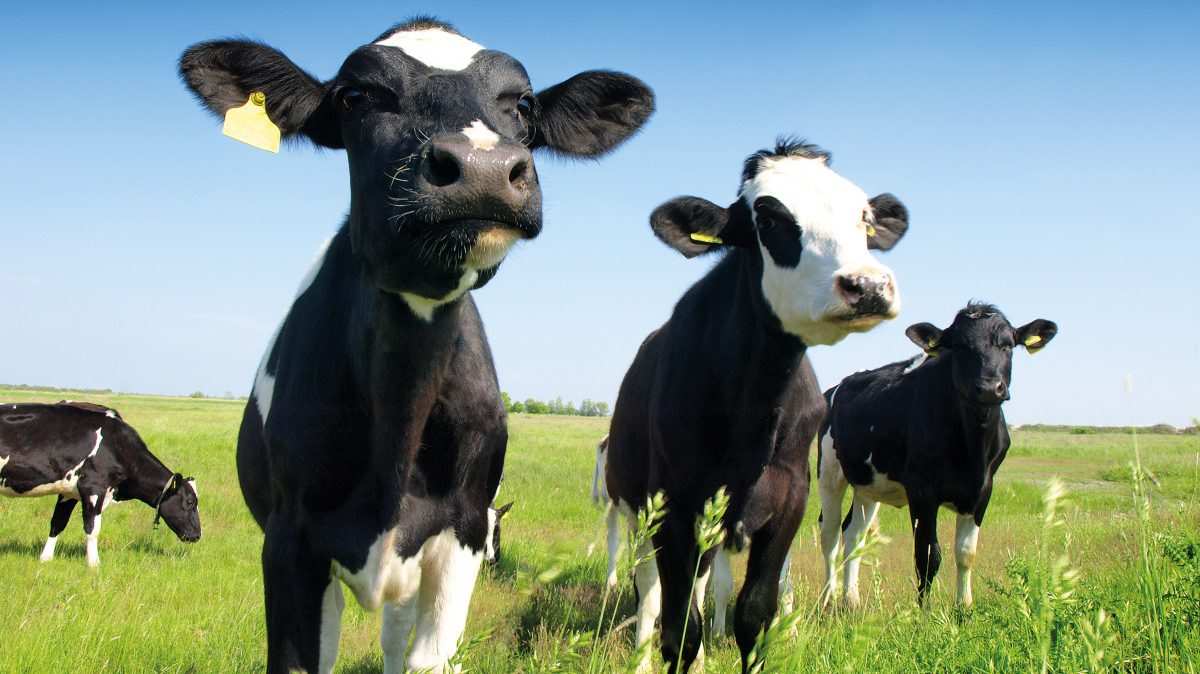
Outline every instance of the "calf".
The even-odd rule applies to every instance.
[[[51,519],[50,532],[40,557],[43,562],[53,559],[58,537],[65,528],[77,503],[81,504],[88,566],[99,566],[98,541],[102,513],[114,502],[137,499],[156,509],[155,525],[161,517],[183,542],[196,542],[202,534],[194,481],[166,468],[149,450],[134,429],[122,420],[116,410],[95,404],[64,401],[57,404],[16,404],[0,406],[0,494],[12,497],[57,496],[57,502]]]
[[[919,602],[924,603],[941,561],[936,528],[939,507],[947,507],[957,514],[955,554],[958,570],[958,602],[965,607],[972,604],[971,575],[980,528],[991,496],[994,477],[1011,443],[1001,404],[1010,397],[1012,350],[1019,344],[1032,354],[1046,346],[1058,330],[1053,322],[1039,319],[1015,329],[995,306],[973,303],[959,311],[950,327],[943,331],[925,322],[908,327],[906,335],[924,350],[917,358],[849,376],[825,394],[830,411],[821,431],[818,472],[822,512],[821,535],[826,567],[825,602],[831,601],[836,591],[836,565],[839,543],[844,547],[845,604],[858,606],[858,556],[853,553],[867,527],[873,525],[881,503],[909,508],[913,528]],[[847,486],[853,487],[852,507],[841,527],[838,515]]]
[[[639,593],[638,644],[650,638],[657,613],[661,578],[662,655],[673,672],[678,658],[687,670],[701,648],[700,618],[694,601],[688,605],[697,558],[695,519],[720,486],[727,486],[730,499],[725,518],[726,546],[750,547],[746,579],[736,604],[734,632],[745,664],[756,638],[777,611],[777,580],[804,509],[808,485],[808,450],[826,408],[806,353],[808,345],[837,343],[849,333],[867,330],[899,312],[899,298],[892,273],[873,259],[868,249],[888,249],[907,231],[907,210],[890,194],[869,199],[861,189],[830,170],[828,153],[802,142],[781,141],[775,148],[751,155],[745,163],[738,200],[726,209],[697,197],[681,197],[661,205],[651,216],[651,227],[660,239],[688,258],[721,248],[728,252],[677,304],[669,320],[643,342],[621,386],[610,428],[606,478],[610,496],[631,518],[651,493],[665,492],[668,511],[654,540],[658,564],[644,564],[635,572]],[[700,560],[701,575],[707,573],[712,554]]]
[[[542,228],[541,193],[531,151],[540,148],[575,157],[601,156],[637,131],[653,111],[653,94],[628,74],[588,71],[535,94],[522,64],[503,52],[483,48],[444,23],[420,18],[395,27],[349,54],[334,79],[319,82],[269,46],[239,39],[193,45],[180,59],[181,77],[203,103],[217,115],[265,95],[265,112],[285,137],[303,137],[320,146],[347,150],[351,199],[347,219],[313,268],[263,357],[240,428],[236,463],[243,496],[265,535],[263,554],[269,672],[332,670],[336,658],[344,582],[367,610],[386,604],[382,640],[388,673],[413,668],[442,672],[462,634],[488,531],[487,509],[499,483],[507,440],[506,421],[490,351],[471,291],[489,282],[514,242],[535,237]],[[406,664],[410,632],[416,632]]]

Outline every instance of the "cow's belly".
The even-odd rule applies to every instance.
[[[883,474],[875,473],[871,483],[864,485],[855,485],[855,496],[867,500],[876,501],[896,507],[906,507],[908,503],[906,489],[901,483],[893,481]]]
[[[0,456],[0,495],[11,497],[38,497],[52,495],[59,495],[75,499],[79,498],[77,487],[79,479],[79,470],[82,466],[82,462],[60,479],[38,484],[25,484],[11,482],[4,476],[4,469],[12,458]]]

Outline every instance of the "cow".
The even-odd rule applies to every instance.
[[[681,297],[668,321],[644,340],[623,380],[609,430],[606,481],[610,497],[631,519],[650,494],[664,492],[667,512],[653,541],[658,561],[637,567],[639,645],[652,637],[654,621],[661,607],[661,654],[672,672],[678,660],[686,671],[701,650],[701,622],[695,602],[689,603],[698,552],[694,524],[705,503],[724,485],[730,498],[724,521],[725,545],[749,550],[746,578],[735,609],[734,632],[745,666],[756,639],[776,613],[782,567],[804,511],[808,486],[808,451],[826,408],[806,353],[809,346],[836,343],[851,333],[865,331],[898,314],[900,302],[894,274],[871,257],[870,249],[889,250],[908,230],[908,210],[890,193],[872,198],[830,168],[830,154],[803,141],[781,139],[774,148],[752,154],[745,162],[737,200],[726,209],[698,197],[678,197],[658,207],[649,218],[657,238],[688,258],[718,250],[727,251],[711,270]],[[699,561],[701,577],[708,572],[712,551]]]
[[[51,519],[50,532],[39,558],[46,563],[54,558],[58,537],[66,527],[77,503],[81,505],[86,544],[86,563],[91,568],[99,567],[98,539],[103,512],[116,501],[139,500],[155,509],[154,525],[163,519],[182,542],[194,543],[202,537],[198,500],[194,479],[172,471],[151,453],[139,435],[114,409],[93,403],[64,401],[55,404],[29,403],[0,405],[0,495],[12,497],[57,496],[57,502]]]
[[[620,510],[615,503],[609,499],[605,479],[608,439],[607,434],[597,445],[596,461],[593,474],[592,499],[598,505],[604,506],[606,518],[607,562],[606,587],[614,589],[618,583],[617,569],[622,546],[620,527]],[[707,579],[700,579],[700,587],[697,604],[703,614],[704,608],[704,594],[711,591],[713,598],[712,636],[723,637],[726,629],[726,615],[734,583],[730,551],[723,547],[717,549],[712,561],[711,571]],[[785,614],[791,611],[790,555],[785,560],[779,580],[779,592]]]
[[[1058,331],[1055,323],[1040,318],[1015,329],[994,305],[972,302],[960,311],[945,331],[925,322],[910,326],[905,334],[923,350],[916,358],[853,374],[824,394],[830,412],[822,425],[818,457],[818,480],[822,511],[821,538],[826,570],[823,603],[830,604],[836,595],[838,547],[844,547],[844,604],[852,609],[860,604],[858,587],[859,555],[854,554],[868,525],[873,527],[881,503],[909,509],[914,538],[919,603],[927,605],[928,592],[941,563],[936,527],[939,508],[946,507],[956,514],[955,554],[958,573],[957,602],[964,607],[972,606],[971,571],[976,555],[979,531],[991,496],[995,476],[1011,444],[1001,404],[1010,398],[1012,351],[1021,345],[1031,354],[1045,347]],[[852,505],[844,520],[838,517],[846,488],[853,489]]]
[[[487,515],[487,525],[488,536],[485,543],[483,561],[491,565],[497,565],[501,558],[501,521],[514,505],[511,501],[497,508],[488,506]]]
[[[542,228],[541,192],[531,152],[539,148],[570,157],[600,157],[636,133],[654,111],[653,92],[641,81],[619,72],[585,71],[535,94],[522,64],[506,53],[483,48],[444,22],[422,17],[397,25],[350,53],[332,80],[319,81],[268,45],[242,40],[205,41],[186,50],[179,63],[181,77],[204,106],[218,115],[258,99],[280,135],[347,152],[351,201],[346,219],[310,272],[261,360],[239,432],[236,466],[244,499],[265,535],[262,554],[269,673],[331,671],[336,659],[344,583],[368,611],[384,607],[382,642],[386,671],[444,670],[457,649],[488,534],[487,510],[499,483],[507,441],[506,418],[483,325],[470,291],[486,285],[516,241],[535,238]]]

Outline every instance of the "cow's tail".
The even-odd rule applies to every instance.
[[[597,444],[591,496],[593,501],[597,505],[603,505],[608,502],[608,498],[605,475],[606,471],[606,461],[609,436],[607,435]]]

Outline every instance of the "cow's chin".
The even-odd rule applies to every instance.
[[[465,262],[469,268],[480,270],[491,269],[502,262],[515,243],[524,237],[522,232],[513,226],[497,223],[490,223],[484,225],[479,231],[471,248],[467,255]]]
[[[870,331],[884,321],[895,317],[891,315],[877,314],[860,315],[843,313],[827,315],[817,320],[796,322],[787,327],[788,331],[802,339],[806,345],[812,346],[837,344],[850,334]]]

